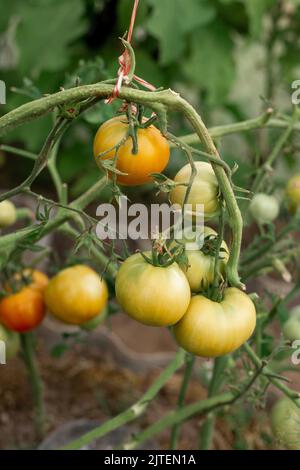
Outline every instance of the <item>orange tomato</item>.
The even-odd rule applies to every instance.
[[[12,281],[5,284],[5,290],[11,293],[12,289],[11,285],[14,281],[16,284],[20,284],[20,287],[24,287],[21,285],[22,283],[25,285],[41,292],[43,292],[49,281],[49,279],[47,275],[41,271],[27,268],[20,272],[17,273],[13,276]]]
[[[0,305],[0,322],[9,329],[15,331],[22,333],[32,330],[40,324],[45,315],[45,305],[42,294],[38,291],[29,287],[24,287],[17,293],[9,295],[1,300]]]
[[[163,171],[169,162],[170,150],[168,142],[158,129],[151,124],[148,128],[137,130],[138,154],[132,154],[133,144],[130,136],[118,150],[116,168],[127,175],[117,175],[117,182],[124,185],[139,185],[153,181],[150,173],[158,173]],[[96,163],[101,168],[102,161],[108,159],[112,160],[116,157],[114,147],[125,137],[128,130],[128,121],[126,115],[121,115],[110,119],[100,126],[95,136],[93,150]]]

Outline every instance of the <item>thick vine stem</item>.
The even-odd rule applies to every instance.
[[[111,95],[114,86],[106,84],[99,83],[97,84],[80,86],[59,92],[28,103],[8,113],[0,118],[0,135],[29,120],[53,111],[57,106],[76,101],[85,100],[90,97],[105,98]],[[166,107],[176,110],[181,111],[193,127],[208,154],[220,159],[220,156],[209,133],[202,120],[193,107],[178,94],[171,90],[165,90],[157,92],[152,92],[139,90],[123,86],[119,96],[122,99],[155,108],[160,107],[163,109]],[[231,184],[223,168],[216,164],[212,164],[214,170],[224,198],[229,217],[228,218],[232,233],[232,243],[230,256],[226,267],[227,273],[227,278],[230,285],[242,288],[244,287],[240,280],[238,273],[238,265],[242,235],[242,229],[243,225],[242,218]]]

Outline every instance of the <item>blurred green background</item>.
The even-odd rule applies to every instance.
[[[271,104],[282,113],[291,111],[291,82],[300,77],[299,55],[300,49],[300,0],[140,0],[133,41],[137,60],[137,74],[156,86],[172,87],[197,107],[208,126],[234,122],[256,116]],[[118,65],[117,59],[123,49],[118,38],[127,30],[134,0],[9,0],[1,7],[0,24],[0,77],[7,84],[7,105],[0,108],[2,114],[27,101],[74,85],[77,77],[85,84],[116,76]],[[75,122],[64,138],[59,157],[59,170],[63,179],[69,184],[70,194],[74,197],[87,188],[100,176],[92,157],[92,140],[98,126],[116,111],[117,103],[110,106],[101,103]],[[243,185],[243,175],[248,176],[257,154],[268,153],[276,134],[275,130],[264,144],[251,133],[227,138],[218,143],[228,163],[239,162],[240,170],[237,183]],[[11,133],[3,141],[38,153],[51,125],[51,116],[24,125]],[[32,162],[21,157],[0,153],[0,187],[4,189],[20,182],[29,173]],[[180,135],[189,132],[185,122],[175,115],[170,120],[173,131]],[[285,154],[284,161],[291,167],[297,165],[298,147],[297,142]],[[38,185],[51,192],[50,180],[45,170],[39,179]],[[178,154],[178,158],[172,158],[169,169],[171,175],[181,165],[184,157]]]

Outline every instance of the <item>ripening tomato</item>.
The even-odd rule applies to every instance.
[[[300,204],[300,173],[299,173],[290,178],[287,184],[286,192],[288,200],[291,206],[292,210],[295,210]]]
[[[220,302],[215,302],[201,295],[197,295],[192,297],[189,308],[183,317],[174,327],[174,331],[175,337],[179,345],[189,352],[204,357],[216,357],[224,355],[237,349],[250,337],[254,330],[256,322],[256,313],[254,304],[248,295],[236,288],[226,288],[224,294],[224,299]]]
[[[188,261],[188,266],[182,266],[182,269],[186,276],[190,285],[192,292],[200,292],[200,291],[208,288],[208,286],[212,284],[214,277],[214,272],[215,262],[214,253],[209,253],[205,250],[209,250],[208,244],[212,245],[213,241],[216,240],[217,232],[209,227],[205,226],[203,232],[204,244],[200,249],[194,250],[190,250],[186,249],[186,254]],[[225,267],[229,257],[229,251],[226,243],[224,240],[221,245],[221,249],[219,254],[220,262],[220,268],[221,274],[225,272]]]
[[[12,359],[18,354],[20,347],[20,339],[19,334],[13,331],[7,329],[2,325],[0,325],[0,341],[4,341],[5,345],[5,351],[6,359]]]
[[[3,298],[0,303],[0,322],[4,324],[8,329],[19,332],[25,332],[35,329],[41,322],[45,315],[45,306],[43,297],[40,292],[29,287],[24,287],[18,292]]]
[[[275,436],[278,440],[280,444],[286,447],[291,450],[300,450],[300,408],[289,398],[285,396],[279,399],[275,404],[272,409],[271,414],[271,424],[272,430]],[[300,400],[298,400],[299,406],[300,404]]]
[[[249,208],[252,216],[258,223],[263,224],[271,223],[272,221],[276,219],[279,213],[279,205],[277,200],[274,196],[260,193],[255,194],[250,203]]]
[[[197,211],[196,205],[203,205],[204,215],[204,219],[209,219],[218,215],[220,209],[219,188],[218,182],[212,167],[208,162],[198,161],[195,164],[197,172],[193,182],[187,203],[191,205],[192,215]],[[170,199],[173,204],[183,205],[187,188],[184,184],[188,184],[191,176],[191,166],[187,164],[179,170],[174,179],[174,183],[182,183],[182,185],[175,186],[170,193]]]
[[[300,306],[297,306],[292,309],[290,313],[289,319],[284,323],[283,328],[283,336],[284,334],[285,339],[291,341],[300,340]]]
[[[50,313],[59,320],[67,324],[80,325],[85,323],[99,315],[107,304],[108,296],[108,291],[106,283],[95,271],[88,266],[82,265],[75,265],[64,269],[51,279],[44,292],[45,301]]]
[[[41,292],[43,292],[49,281],[48,276],[44,273],[38,270],[27,268],[22,271],[23,272],[18,272],[14,275],[12,279],[5,284],[5,290],[8,292],[12,292],[12,286],[14,283],[23,287],[22,284],[26,285]]]
[[[144,259],[139,252],[129,257],[122,265],[117,274],[115,286],[117,299],[124,311],[130,316],[141,323],[152,326],[163,326],[172,325],[179,321],[186,311],[190,301],[191,294],[188,282],[184,274],[176,262],[167,267],[153,266]]]
[[[158,173],[163,171],[169,162],[170,150],[168,142],[158,129],[155,126],[151,125],[145,129],[139,128],[137,131],[138,153],[134,154],[132,152],[133,145],[131,137],[128,137],[124,144],[118,149],[116,168],[127,175],[117,175],[117,182],[126,185],[139,185],[153,181],[150,173]],[[94,140],[94,157],[98,166],[101,168],[101,160],[115,159],[115,152],[114,147],[125,137],[128,130],[128,119],[124,114],[113,118],[107,121],[99,127]]]
[[[4,228],[9,226],[15,223],[17,217],[16,213],[16,209],[13,203],[8,200],[3,200],[5,201],[0,202],[0,228]]]

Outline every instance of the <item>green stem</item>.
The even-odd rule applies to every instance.
[[[180,409],[184,404],[187,391],[192,374],[193,368],[195,361],[195,356],[191,354],[186,354],[186,362],[184,374],[182,381],[181,387],[179,393],[178,401],[177,405],[177,409]],[[177,449],[177,445],[180,432],[180,424],[178,423],[173,426],[171,433],[171,449]]]
[[[80,448],[96,439],[98,439],[121,426],[134,420],[142,415],[161,389],[177,369],[181,367],[184,361],[185,353],[181,348],[176,354],[174,358],[153,384],[149,388],[143,396],[133,405],[115,417],[107,421],[102,425],[85,434],[81,437],[73,441],[63,448],[66,450],[75,450]]]
[[[213,374],[210,383],[208,391],[208,397],[210,398],[216,395],[220,388],[222,384],[224,377],[224,371],[226,367],[228,360],[228,356],[223,356],[215,359],[214,364]],[[200,450],[209,450],[211,447],[213,435],[215,421],[215,417],[213,413],[210,413],[207,417],[201,428],[200,435]]]
[[[43,383],[39,371],[35,355],[34,346],[34,340],[33,333],[30,332],[21,334],[21,340],[23,356],[26,366],[31,389],[35,412],[36,433],[39,439],[43,438],[45,431],[45,415],[43,395]]]

